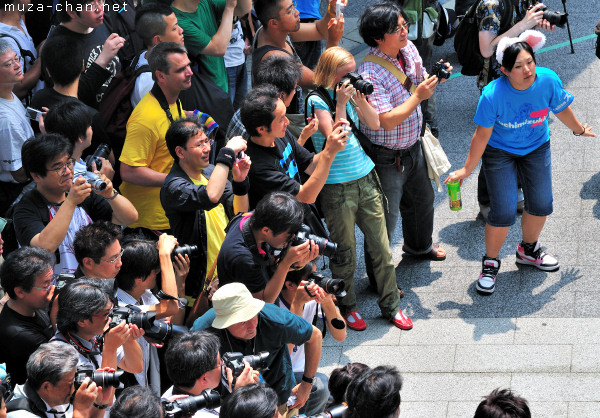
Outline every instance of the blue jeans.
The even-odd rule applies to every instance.
[[[524,195],[524,208],[528,214],[536,216],[546,216],[552,213],[553,207],[550,142],[548,141],[535,150],[523,156],[514,154],[488,145],[482,157],[482,169],[485,175],[490,201],[490,212],[487,219],[487,223],[496,227],[505,227],[513,225],[516,219],[517,197],[517,181],[520,179]]]
[[[309,398],[303,408],[300,408],[299,413],[309,416],[320,414],[324,411],[329,397],[328,380],[327,376],[321,373],[317,372],[313,382],[313,384]],[[301,382],[303,372],[296,372],[294,375],[297,382]]]
[[[227,72],[228,80],[229,94],[235,111],[240,107],[241,102],[246,95],[248,88],[248,79],[245,62],[238,66],[226,68]]]
[[[380,147],[374,146],[370,154],[387,200],[388,206],[385,213],[387,234],[391,244],[398,218],[401,214],[405,251],[414,254],[424,254],[430,252],[434,246],[432,241],[434,208],[434,194],[432,185],[428,176],[426,163],[420,141],[407,150],[396,151]],[[398,171],[396,160],[397,155],[401,155],[402,172]]]

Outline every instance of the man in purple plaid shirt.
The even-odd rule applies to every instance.
[[[433,260],[445,260],[446,252],[432,241],[434,206],[434,195],[420,143],[423,120],[420,103],[432,96],[438,83],[436,75],[429,78],[416,48],[408,38],[408,23],[406,13],[395,3],[388,2],[374,5],[367,8],[361,17],[359,31],[365,43],[371,47],[367,54],[383,58],[407,75],[409,80],[403,85],[394,74],[378,64],[366,61],[361,64],[358,70],[362,77],[373,84],[375,90],[368,98],[369,102],[378,113],[381,127],[377,130],[370,130],[363,124],[359,127],[370,139],[373,144],[370,156],[373,161],[388,203],[388,209],[385,214],[388,237],[391,244],[399,213],[401,214],[404,240],[403,251],[413,256]],[[417,86],[413,95],[409,91],[411,83]]]

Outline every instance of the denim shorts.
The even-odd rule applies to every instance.
[[[546,216],[552,213],[553,207],[550,142],[548,141],[528,154],[521,156],[487,145],[482,160],[482,168],[485,174],[487,186],[490,198],[490,212],[487,219],[489,226],[504,227],[513,225],[516,219],[518,180],[519,178],[524,194],[524,208],[528,214],[536,216]]]

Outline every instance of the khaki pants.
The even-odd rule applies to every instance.
[[[293,410],[288,409],[288,407],[286,403],[279,405],[279,412],[282,416],[284,418],[290,418],[298,414],[299,410],[297,409],[291,409]]]

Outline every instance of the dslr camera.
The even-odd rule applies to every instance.
[[[348,72],[337,85],[339,86],[343,85],[347,81],[359,92],[366,95],[370,95],[374,91],[373,85],[369,82],[363,79],[361,75],[356,72]]]
[[[141,312],[137,307],[129,306],[121,306],[113,308],[110,314],[111,319],[109,324],[109,328],[113,328],[118,325],[124,320],[129,324],[133,324],[144,330],[146,337],[163,342],[169,339],[174,335],[179,335],[189,332],[188,328],[184,326],[170,324],[155,320],[156,315],[156,311],[146,312]]]
[[[194,245],[193,245],[183,244],[185,245],[180,245],[176,247],[173,251],[171,255],[172,259],[176,258],[178,254],[180,254],[185,257],[186,253],[190,258],[198,252],[198,246]]]
[[[102,143],[97,148],[94,153],[86,157],[85,161],[87,170],[92,173],[93,171],[92,163],[95,162],[96,164],[96,169],[99,171],[102,167],[102,162],[100,158],[108,159],[111,149],[108,144]]]
[[[244,370],[244,361],[248,362],[251,367],[256,370],[265,370],[267,367],[267,360],[269,356],[269,352],[261,352],[256,355],[251,355],[243,356],[243,354],[239,352],[228,352],[223,354],[222,359],[225,366],[231,369],[234,378],[238,377]]]
[[[319,249],[319,255],[323,255],[330,258],[334,258],[336,254],[337,250],[337,243],[331,242],[326,238],[321,237],[311,234],[311,228],[303,223],[300,229],[290,243],[291,246],[297,246],[302,244],[308,240],[313,240]]]
[[[190,396],[172,401],[162,398],[161,402],[165,417],[172,418],[178,418],[191,417],[198,411],[201,409],[214,409],[220,405],[220,396],[218,392],[214,390],[206,389],[200,395]]]
[[[338,279],[328,278],[321,274],[316,272],[312,272],[307,279],[310,282],[312,282],[323,289],[327,293],[332,294],[337,297],[344,297],[346,294],[344,281],[342,279]]]
[[[451,76],[451,72],[447,71],[448,65],[442,62],[436,62],[432,67],[431,69],[430,76],[437,76],[439,80],[443,79],[447,79]]]
[[[567,24],[568,17],[568,13],[562,13],[558,11],[549,11],[547,6],[545,4],[539,8],[539,11],[543,11],[543,19],[548,21],[552,25],[562,28]],[[531,4],[531,7],[543,2],[539,0],[534,0]],[[563,0],[563,5],[565,2]]]
[[[117,388],[122,387],[120,378],[121,379],[125,371],[119,370],[113,372],[105,371],[99,371],[87,366],[78,366],[75,374],[74,385],[77,390],[88,376],[91,381],[95,382],[97,386],[101,386],[103,388],[110,386]]]
[[[344,413],[348,408],[346,403],[340,403],[342,404],[332,406],[331,408],[317,415],[308,416],[304,414],[300,415],[296,415],[291,418],[299,418],[303,417],[312,418],[342,418],[344,415]]]

